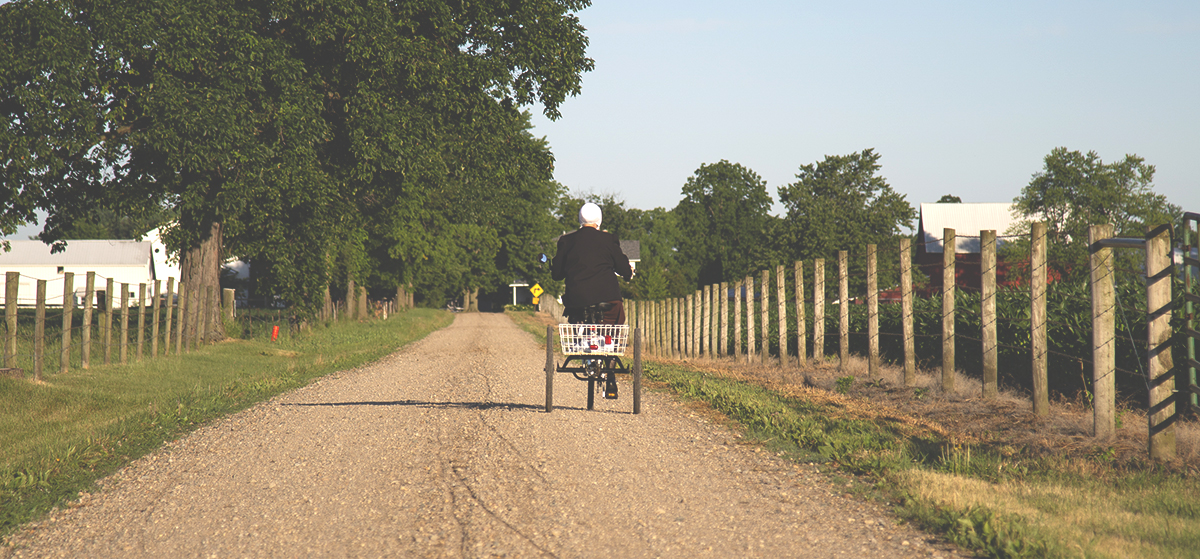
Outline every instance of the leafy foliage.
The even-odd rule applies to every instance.
[[[768,213],[772,200],[766,189],[766,183],[753,171],[739,164],[723,160],[716,163],[701,165],[686,182],[682,190],[683,198],[673,211],[676,216],[679,235],[677,245],[685,276],[694,284],[702,285],[735,280],[755,271],[757,267],[774,260],[771,239],[776,220]]]
[[[518,107],[537,103],[554,119],[563,99],[580,91],[581,74],[593,66],[583,53],[588,42],[573,12],[589,5],[586,0],[475,3],[259,0],[251,2],[144,0],[116,3],[23,0],[0,7],[0,41],[11,54],[0,65],[1,110],[8,119],[0,138],[4,155],[1,228],[8,233],[40,208],[49,212],[43,239],[64,240],[72,225],[96,207],[135,216],[171,208],[179,218],[164,238],[173,248],[188,250],[208,241],[212,223],[221,223],[225,252],[253,260],[261,286],[309,309],[318,302],[332,275],[381,282],[380,289],[427,277],[429,257],[475,251],[493,264],[473,263],[467,273],[444,272],[479,283],[522,269],[525,230],[540,236],[548,217],[504,201],[527,199],[544,213],[556,191],[547,185],[553,163],[547,148],[527,134],[528,123]],[[499,247],[456,245],[482,236],[500,237]],[[368,279],[370,260],[389,271]]]
[[[1143,237],[1146,226],[1174,222],[1181,211],[1179,207],[1169,203],[1163,195],[1154,193],[1152,184],[1155,168],[1136,155],[1127,155],[1121,161],[1105,164],[1094,151],[1083,153],[1058,147],[1045,157],[1043,170],[1033,175],[1031,181],[1014,201],[1019,211],[1030,220],[1045,221],[1050,239],[1048,246],[1051,259],[1060,271],[1082,273],[1086,272],[1088,227],[1097,224],[1113,224],[1116,236]],[[1014,243],[1011,250],[1026,251],[1027,243]],[[1028,232],[1028,223],[1024,223],[1021,232]],[[1128,255],[1118,255],[1118,259],[1128,260]]]
[[[894,191],[880,174],[879,155],[871,148],[844,156],[828,156],[821,162],[802,166],[795,182],[779,188],[779,198],[787,210],[782,229],[789,258],[806,260],[825,258],[827,269],[835,269],[838,250],[865,250],[866,244],[876,244],[881,252],[896,246],[903,227],[911,227],[916,214],[903,195]],[[852,259],[851,266],[852,289],[858,292],[862,290],[865,275],[858,270],[865,265],[860,259]],[[888,285],[894,281],[894,267],[889,260],[880,260],[880,285]],[[836,290],[836,282],[827,282],[827,289]]]

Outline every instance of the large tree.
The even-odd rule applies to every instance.
[[[823,161],[802,166],[795,182],[779,188],[779,198],[788,211],[782,229],[789,257],[806,260],[825,258],[827,270],[835,269],[839,249],[862,254],[868,244],[877,244],[881,253],[895,246],[903,228],[911,228],[916,212],[902,194],[895,192],[880,173],[879,154],[869,148],[860,152],[838,156],[826,156]],[[887,277],[896,259],[881,257],[879,261],[881,275],[880,286],[890,283]],[[857,272],[851,277],[857,293],[865,282]],[[850,264],[856,272],[863,266],[863,258],[853,257]],[[836,282],[826,282],[827,286],[836,287]]]
[[[397,280],[412,279],[412,265],[439,232],[421,227],[446,189],[488,187],[461,181],[462,169],[481,159],[464,155],[474,135],[497,129],[495,121],[514,122],[516,107],[537,103],[554,119],[559,103],[580,90],[580,75],[591,68],[582,27],[572,12],[588,6],[587,0],[533,0],[525,2],[333,1],[132,0],[117,3],[61,0],[23,0],[0,6],[0,43],[9,55],[0,62],[0,108],[8,119],[1,137],[4,211],[0,227],[9,231],[39,208],[50,212],[42,238],[62,240],[68,226],[97,205],[131,216],[169,208],[179,212],[178,225],[167,233],[168,242],[182,251],[184,280],[194,284],[215,283],[220,260],[226,253],[250,257],[284,298],[310,308],[318,303],[339,258],[361,279],[372,224],[384,223],[405,237],[394,239],[406,267]],[[458,239],[474,235],[457,226]]]
[[[1181,213],[1180,208],[1168,202],[1165,197],[1152,191],[1155,168],[1136,155],[1126,155],[1122,160],[1105,164],[1093,150],[1085,154],[1058,147],[1045,157],[1043,170],[1035,174],[1014,201],[1017,208],[1027,219],[1020,232],[1028,232],[1028,221],[1044,221],[1051,238],[1061,242],[1049,243],[1051,258],[1061,272],[1082,271],[1086,268],[1088,226],[1100,224],[1112,224],[1118,236],[1142,237],[1146,226],[1174,222]],[[1027,244],[1013,243],[1011,250],[1024,250]]]
[[[776,224],[769,212],[772,202],[764,181],[753,171],[739,164],[722,160],[716,163],[701,165],[686,182],[682,189],[683,198],[673,210],[678,232],[678,258],[684,274],[694,286],[735,280],[753,272],[764,263],[774,260],[772,232]]]

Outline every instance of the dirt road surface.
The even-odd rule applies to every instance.
[[[617,401],[597,399],[596,411],[585,411],[585,384],[559,374],[555,392],[558,410],[544,414],[544,352],[533,338],[499,314],[459,314],[452,325],[371,366],[340,373],[200,429],[105,480],[102,490],[18,533],[0,554],[16,557],[598,557],[948,557],[959,553],[890,518],[881,507],[847,497],[810,466],[790,464],[759,449],[661,393],[645,393],[642,414],[633,416],[628,383]]]

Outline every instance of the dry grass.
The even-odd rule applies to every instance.
[[[995,399],[983,399],[981,381],[960,373],[956,375],[954,392],[941,391],[941,373],[918,370],[913,387],[904,386],[902,368],[883,364],[877,379],[870,378],[866,358],[852,356],[843,371],[836,360],[783,367],[775,359],[767,364],[736,362],[732,359],[660,360],[666,363],[683,365],[726,377],[752,381],[785,394],[823,401],[833,399],[847,407],[849,413],[865,418],[885,418],[923,429],[957,443],[984,444],[1030,455],[1053,455],[1085,458],[1108,452],[1117,462],[1139,461],[1147,454],[1147,419],[1144,410],[1124,408],[1118,410],[1120,425],[1113,441],[1094,440],[1092,410],[1083,402],[1062,400],[1051,402],[1049,415],[1041,419],[1034,415],[1027,395],[1003,388]],[[1167,467],[1200,472],[1200,426],[1194,421],[1180,421],[1176,426],[1178,458]],[[837,379],[848,375],[856,379],[846,396],[836,393]]]
[[[1068,554],[1083,557],[1109,557],[1113,558],[1144,557],[1151,558],[1196,556],[1187,548],[1200,537],[1200,526],[1193,519],[1156,506],[1162,487],[1131,487],[1094,484],[1083,486],[1049,483],[992,483],[972,478],[911,468],[901,473],[901,483],[920,499],[961,510],[980,507],[1017,515],[1064,547]],[[1180,501],[1195,503],[1200,497],[1200,489],[1193,483],[1181,483],[1170,489]]]
[[[661,360],[664,364],[682,366],[722,377],[752,382],[788,396],[831,405],[849,417],[886,422],[913,437],[933,436],[949,442],[955,449],[986,448],[998,452],[1001,467],[1020,460],[1046,458],[1040,463],[1057,469],[1050,474],[997,482],[921,468],[903,470],[896,481],[903,491],[923,502],[962,511],[982,507],[1003,515],[1015,515],[1028,524],[1041,539],[1054,543],[1068,556],[1097,557],[1195,557],[1200,534],[1200,486],[1195,477],[1200,471],[1200,428],[1195,421],[1180,421],[1176,426],[1178,458],[1171,463],[1155,464],[1147,460],[1147,422],[1144,410],[1122,408],[1118,413],[1121,425],[1112,441],[1099,441],[1092,437],[1092,411],[1083,401],[1053,401],[1047,417],[1034,416],[1027,395],[1007,389],[993,399],[983,399],[980,381],[958,373],[954,392],[942,392],[940,372],[919,371],[914,386],[904,387],[901,368],[885,364],[876,379],[869,376],[865,358],[853,357],[843,370],[836,360],[802,366],[738,362],[731,359]],[[838,378],[855,377],[846,395],[837,392]]]

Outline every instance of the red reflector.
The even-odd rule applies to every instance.
[[[610,335],[606,335],[605,338],[605,343],[608,344],[612,344],[612,336]]]
[[[589,346],[591,350],[597,350],[598,348],[598,346],[594,344],[593,344]]]

